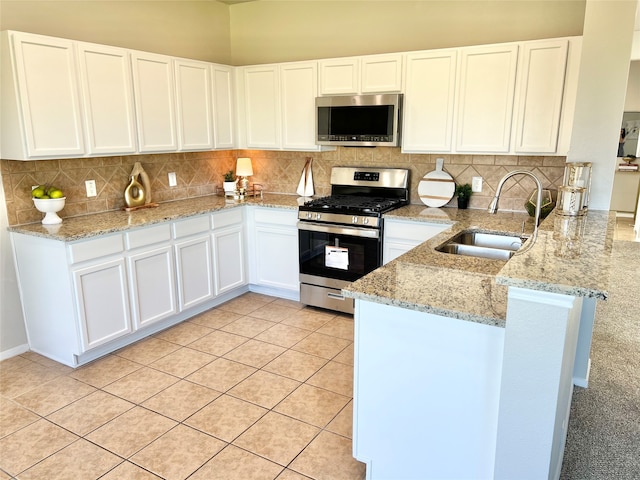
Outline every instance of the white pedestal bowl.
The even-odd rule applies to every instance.
[[[53,225],[62,223],[62,219],[56,214],[64,208],[66,196],[61,198],[49,199],[45,199],[33,198],[34,204],[37,210],[46,214],[42,221],[42,224],[47,225]]]

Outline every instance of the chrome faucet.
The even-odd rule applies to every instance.
[[[529,176],[536,182],[537,192],[535,210],[535,222],[532,240],[526,250],[530,249],[537,237],[538,228],[540,221],[540,216],[542,200],[542,186],[540,181],[532,172],[525,170],[516,170],[506,174],[500,181],[497,187],[495,196],[488,208],[488,213],[493,214],[497,213],[499,199],[504,183],[511,177],[518,175],[524,175]],[[522,249],[517,253],[523,253],[526,249]]]

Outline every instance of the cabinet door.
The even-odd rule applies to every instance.
[[[85,154],[79,91],[73,42],[69,40],[18,33],[12,33],[12,51],[15,61],[14,65],[22,119],[24,140],[29,158],[77,156]]]
[[[320,91],[321,95],[349,94],[355,94],[359,93],[360,88],[360,60],[357,58],[342,58],[338,59],[322,60],[319,62],[320,74]]]
[[[521,64],[518,70],[520,80],[517,111],[515,117],[515,128],[516,136],[515,153],[555,153],[557,148],[565,79],[568,45],[568,40],[555,40],[553,41],[525,43],[522,48]]]
[[[402,55],[398,54],[393,54],[389,55],[375,55],[362,57],[361,62],[361,71],[362,79],[361,92],[366,94],[373,93],[379,93],[400,92],[402,88]]]
[[[387,263],[450,227],[448,224],[440,224],[421,222],[404,221],[392,219],[385,219],[384,227],[383,248],[383,264]]]
[[[78,42],[78,51],[80,79],[84,102],[84,114],[89,154],[136,153],[135,131],[135,118],[133,100],[133,89],[129,53],[125,50],[99,45]]]
[[[212,102],[211,93],[210,65],[206,63],[186,60],[174,60],[176,88],[176,108],[178,139],[178,146],[180,150],[209,150],[213,148]]]
[[[82,268],[72,270],[80,325],[81,339],[83,352],[130,333],[132,329],[129,307],[129,297],[124,258],[118,258]]]
[[[500,153],[509,152],[518,46],[513,44],[489,47],[467,48],[461,50],[461,60],[458,102],[457,139],[456,150],[460,152],[489,152]]]
[[[215,64],[211,66],[213,89],[214,146],[217,149],[230,149],[235,147],[235,120],[234,113],[235,109],[233,100],[235,95],[234,90],[234,70],[230,67]]]
[[[317,94],[317,62],[305,62],[288,64],[281,66],[282,124],[282,145],[283,149],[302,150],[319,150],[319,146],[315,144],[315,98]]]
[[[245,102],[246,140],[248,148],[261,148],[276,149],[281,147],[281,120],[280,97],[278,67],[273,65],[266,66],[248,67],[243,70],[244,78]]]
[[[149,251],[145,251],[129,256],[128,261],[129,265],[132,305],[134,324],[136,329],[140,328],[177,313],[177,307],[175,281],[175,273],[172,250],[170,246],[165,246]]]
[[[256,284],[277,288],[298,291],[299,287],[298,233],[295,227],[270,226],[258,224],[255,229],[255,261]]]
[[[408,55],[406,61],[405,99],[403,108],[404,114],[402,150],[408,152],[448,152],[452,150],[452,136],[455,94],[455,87],[457,60],[457,52],[453,50],[443,50],[441,51],[416,53]]]
[[[215,294],[219,295],[247,283],[246,276],[243,225],[238,225],[213,231],[213,251],[215,286]]]
[[[139,52],[134,52],[132,56],[132,67],[138,139],[138,143],[140,152],[154,152],[173,151],[177,150],[176,127],[173,70],[172,61],[170,57]]]
[[[175,243],[175,251],[178,285],[179,303],[181,311],[213,298],[214,296],[211,255],[211,243],[210,236],[206,235]]]

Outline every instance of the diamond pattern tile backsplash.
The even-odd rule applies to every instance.
[[[67,217],[121,209],[124,205],[123,193],[135,162],[140,162],[150,178],[152,202],[162,202],[214,194],[221,185],[224,172],[234,168],[237,157],[251,157],[254,173],[250,183],[260,183],[265,192],[294,194],[307,157],[313,157],[313,176],[316,196],[330,194],[330,171],[332,166],[341,165],[374,166],[409,168],[411,172],[411,203],[421,204],[417,193],[418,183],[425,174],[435,169],[435,158],[444,157],[444,169],[459,183],[470,183],[473,176],[483,176],[483,192],[471,196],[470,208],[487,208],[499,181],[506,173],[515,169],[529,169],[541,180],[543,188],[555,190],[563,181],[565,157],[422,154],[402,154],[399,148],[354,148],[338,147],[335,151],[321,152],[306,152],[235,150],[34,161],[0,160],[0,166],[10,226],[40,221],[43,215],[36,210],[31,199],[31,185],[51,184],[61,188],[67,197],[65,208],[59,215]],[[535,188],[533,181],[527,177],[514,177],[506,185],[501,197],[500,209],[524,211],[524,205]],[[86,197],[85,180],[96,181],[97,197]],[[178,186],[168,187],[168,172],[176,172]],[[447,206],[456,207],[455,197]]]

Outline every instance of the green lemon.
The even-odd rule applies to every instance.
[[[35,198],[42,198],[43,195],[45,195],[45,190],[40,186],[32,190],[32,197]]]
[[[50,198],[54,199],[63,197],[64,195],[62,191],[58,189],[50,189],[48,193]]]

